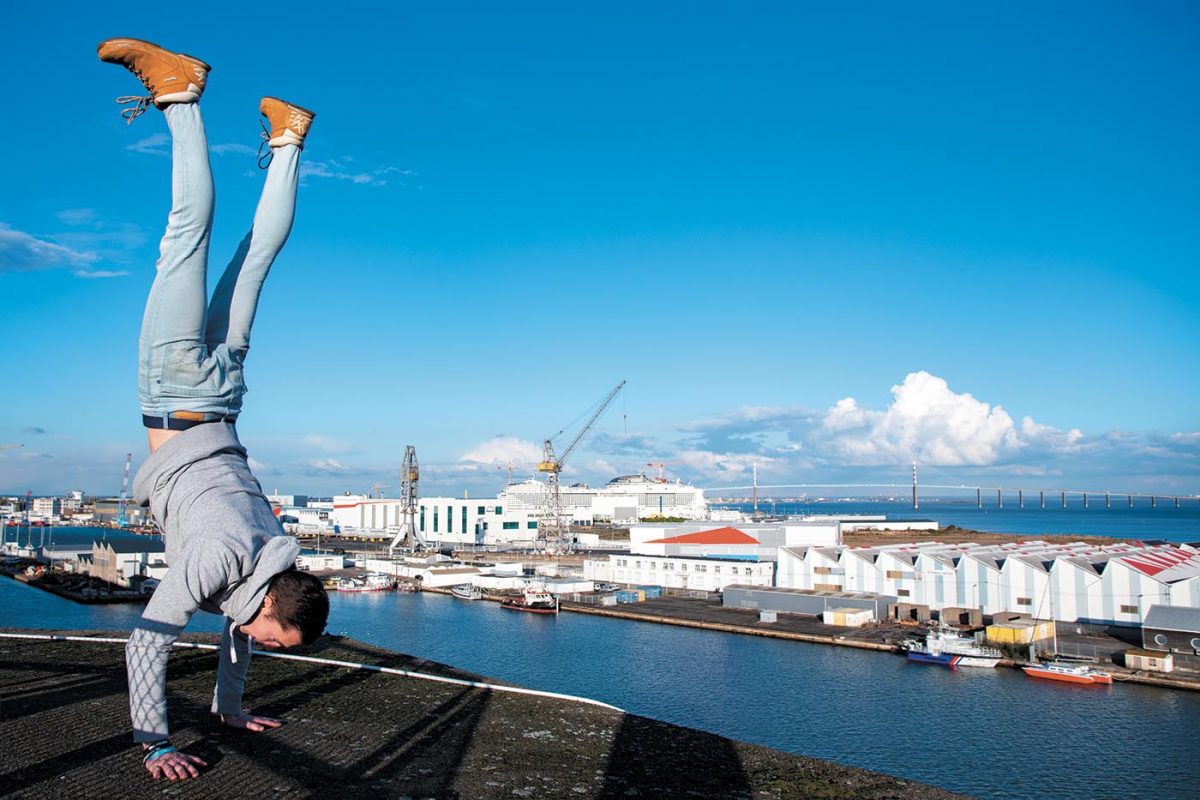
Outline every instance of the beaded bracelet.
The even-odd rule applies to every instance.
[[[149,761],[172,752],[176,752],[176,748],[170,744],[169,740],[164,739],[150,744],[143,757],[143,764],[147,764]]]

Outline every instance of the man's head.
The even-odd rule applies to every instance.
[[[254,638],[259,645],[271,649],[312,643],[324,630],[330,608],[326,590],[319,579],[308,573],[290,569],[275,576],[271,582],[261,607],[252,619],[240,628],[243,633]]]

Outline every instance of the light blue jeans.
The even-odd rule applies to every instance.
[[[172,136],[172,206],[161,244],[156,276],[147,301],[139,344],[139,395],[143,415],[163,421],[153,427],[166,427],[166,418],[180,411],[199,412],[208,420],[237,417],[246,388],[242,373],[261,290],[272,264],[288,238],[293,222],[298,183],[300,149],[293,144],[275,148],[250,232],[243,239],[215,289],[211,301],[207,301],[207,264],[214,205],[214,192],[205,131],[198,102],[167,105],[163,111]]]

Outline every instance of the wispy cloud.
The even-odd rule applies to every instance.
[[[398,176],[405,177],[416,174],[411,170],[388,166],[363,170],[350,167],[353,159],[344,158],[339,160],[319,161],[302,161],[300,167],[300,176],[302,180],[308,178],[328,178],[350,182],[357,185],[375,186],[380,187],[389,184],[389,176]]]
[[[97,254],[89,252],[82,252],[54,242],[38,238],[28,233],[15,230],[5,223],[0,223],[0,272],[34,271],[65,268],[84,269],[97,260]]]
[[[235,154],[242,155],[256,155],[258,151],[254,148],[240,143],[224,143],[210,146],[210,150],[217,155]]]
[[[170,144],[170,137],[164,133],[156,133],[151,135],[126,146],[127,150],[142,154],[168,157],[171,155]]]
[[[368,474],[369,470],[346,465],[335,459],[328,458],[326,459],[310,459],[304,462],[301,470],[303,474],[311,476],[343,476]]]
[[[47,433],[47,429],[39,426],[28,426],[21,430],[22,434],[29,435],[43,435]]]
[[[85,279],[109,279],[129,276],[131,272],[123,270],[76,270],[72,273],[77,277]]]
[[[72,226],[87,225],[95,223],[97,215],[95,209],[87,208],[81,208],[77,209],[66,209],[61,211],[56,215],[59,220],[65,224]]]

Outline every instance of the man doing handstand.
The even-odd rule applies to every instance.
[[[143,762],[154,778],[184,779],[197,776],[202,760],[175,750],[169,742],[165,695],[168,655],[174,642],[198,608],[226,616],[212,709],[226,726],[256,731],[280,726],[280,720],[246,714],[241,703],[252,641],[271,649],[310,643],[324,631],[329,600],[318,578],[294,569],[300,546],[284,533],[250,468],[234,427],[245,391],[243,368],[262,284],[292,229],[301,153],[314,113],[272,97],[263,98],[259,109],[269,122],[270,165],[253,223],[207,303],[207,260],[214,201],[206,138],[199,105],[210,67],[201,60],[135,39],[110,39],[98,47],[100,60],[126,67],[142,81],[151,96],[119,100],[137,104],[122,113],[131,122],[152,104],[163,111],[172,139],[172,205],[145,311],[139,345],[139,396],[151,453],[135,477],[135,500],[150,510],[163,532],[169,569],[127,643],[126,656],[134,739],[144,747]]]

